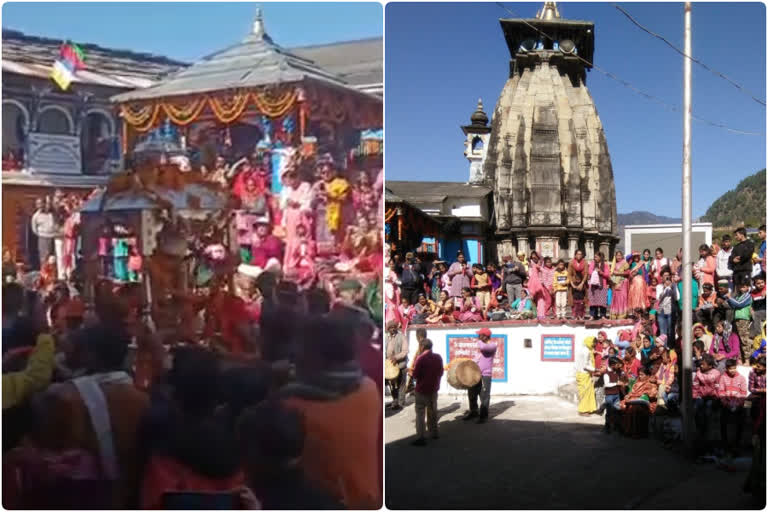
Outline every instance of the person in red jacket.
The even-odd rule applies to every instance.
[[[426,413],[427,426],[433,439],[438,439],[437,407],[438,391],[444,370],[442,357],[432,352],[433,344],[428,338],[422,344],[422,351],[416,360],[413,372],[413,377],[416,381],[415,390],[415,403],[417,439],[410,444],[423,447],[426,443],[425,415]]]

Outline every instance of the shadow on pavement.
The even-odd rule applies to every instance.
[[[599,425],[578,423],[492,419],[484,424],[458,420],[440,422],[440,441],[429,441],[425,447],[411,447],[412,435],[386,444],[386,506],[391,509],[727,509],[759,509],[741,489],[747,473],[727,473],[710,466],[697,465],[665,449],[656,440],[629,440],[616,434],[604,435]],[[491,407],[492,417],[514,405],[513,401],[495,404]],[[445,408],[453,410],[458,403]]]

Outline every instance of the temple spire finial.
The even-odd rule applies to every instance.
[[[265,33],[263,15],[261,7],[260,6],[256,8],[256,12],[254,18],[252,29],[252,35],[259,38],[263,37]]]
[[[537,14],[536,18],[544,20],[558,19],[560,18],[560,14],[556,4],[556,2],[545,2],[543,7]]]

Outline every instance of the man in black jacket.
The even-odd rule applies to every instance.
[[[508,300],[510,304],[522,296],[522,284],[527,276],[525,268],[520,261],[513,261],[512,256],[505,256],[503,270],[502,279],[507,295]]]
[[[733,276],[734,288],[744,284],[749,285],[752,269],[752,256],[754,252],[754,243],[747,237],[745,228],[742,227],[735,230],[734,233],[737,243],[733,249],[729,261],[729,266],[733,271]]]

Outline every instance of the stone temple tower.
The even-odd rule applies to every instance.
[[[470,117],[470,125],[462,126],[461,128],[466,137],[464,155],[469,161],[470,165],[469,184],[476,185],[484,183],[483,169],[483,165],[487,150],[491,129],[488,125],[489,120],[487,115],[483,110],[482,100],[479,98],[476,110]]]
[[[480,183],[493,189],[496,243],[499,258],[520,249],[527,252],[534,249],[553,258],[569,258],[580,247],[590,259],[598,249],[608,258],[617,241],[617,218],[613,173],[605,135],[593,101],[586,86],[586,77],[594,52],[594,22],[561,19],[555,2],[547,2],[534,19],[501,19],[500,23],[511,55],[509,77],[501,93],[494,111]]]

